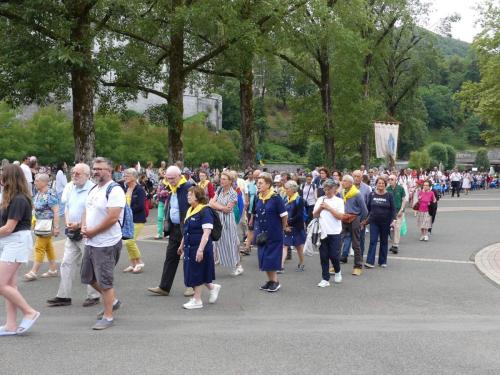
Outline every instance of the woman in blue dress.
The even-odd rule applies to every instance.
[[[284,245],[282,261],[282,273],[284,270],[284,266],[285,260],[289,247],[293,246],[297,251],[299,259],[299,263],[296,270],[298,272],[304,271],[304,247],[306,236],[304,222],[304,202],[298,193],[298,186],[296,182],[292,180],[286,182],[285,187],[286,192],[285,207],[288,214],[287,219],[287,224],[284,230]]]
[[[194,290],[194,296],[186,303],[182,305],[186,309],[195,309],[202,308],[203,304],[201,298],[203,284],[210,290],[209,303],[216,303],[221,286],[212,282],[215,280],[215,267],[212,242],[210,235],[213,228],[213,220],[212,211],[207,206],[208,201],[203,188],[198,186],[194,186],[189,189],[187,198],[190,205],[186,215],[183,231],[183,238],[180,246],[178,252],[180,256],[184,253],[184,280],[186,287],[192,287]]]
[[[257,181],[257,186],[259,193],[255,213],[255,242],[258,248],[259,269],[266,272],[268,280],[260,289],[270,292],[277,292],[280,288],[280,284],[277,277],[277,271],[281,269],[283,249],[283,228],[287,226],[287,212],[285,208],[283,199],[272,189],[272,185],[273,181],[271,175],[267,173],[261,173]]]

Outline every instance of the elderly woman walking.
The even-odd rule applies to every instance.
[[[49,262],[49,270],[41,275],[41,277],[54,277],[58,276],[58,272],[56,262],[56,255],[53,243],[52,238],[59,235],[59,212],[58,199],[56,193],[49,188],[49,175],[42,173],[35,176],[35,185],[37,192],[34,198],[35,233],[34,260],[32,268],[23,278],[27,281],[32,281],[38,278],[37,274],[46,255]],[[37,231],[37,221],[39,227],[42,222],[48,222],[48,232],[43,234]]]
[[[418,194],[418,200],[415,204],[413,208],[417,210],[417,225],[421,232],[420,241],[429,241],[428,233],[428,229],[432,227],[432,219],[429,213],[429,207],[431,203],[436,203],[437,201],[434,193],[431,189],[431,182],[427,179],[423,184],[422,190]]]
[[[218,190],[216,196],[209,201],[209,206],[218,211],[222,225],[222,231],[220,240],[214,243],[215,251],[222,266],[233,269],[232,276],[238,276],[244,272],[241,262],[239,252],[239,241],[237,233],[237,227],[233,210],[234,207],[237,203],[237,193],[232,187],[232,178],[230,172],[221,172],[220,181],[221,186]]]
[[[259,193],[256,206],[255,219],[255,242],[258,247],[258,258],[260,270],[266,272],[268,281],[259,289],[270,292],[275,292],[279,290],[281,286],[278,280],[277,271],[281,270],[283,253],[283,230],[287,225],[287,218],[288,214],[283,200],[272,188],[273,179],[269,173],[261,173],[257,181],[257,186]]]
[[[33,244],[31,233],[31,213],[32,209],[31,196],[25,176],[20,167],[15,165],[5,165],[0,178],[0,183],[3,187],[2,201],[0,203],[0,294],[6,299],[6,323],[0,327],[0,336],[10,336],[27,332],[33,325],[41,314],[33,309],[26,301],[17,288],[17,273],[22,263],[28,263],[28,256]],[[18,309],[24,314],[21,324],[17,326],[17,313]]]
[[[183,239],[178,251],[179,256],[184,255],[184,280],[186,287],[190,287],[194,289],[194,296],[186,303],[182,305],[186,309],[196,309],[204,307],[201,298],[203,284],[210,292],[209,303],[215,303],[222,285],[212,283],[215,278],[215,268],[213,252],[213,245],[210,237],[213,226],[213,218],[211,210],[207,206],[208,200],[202,187],[198,186],[192,186],[188,192],[188,202],[190,206],[186,215],[184,226]]]
[[[282,272],[284,269],[284,264],[288,249],[292,246],[296,248],[299,259],[299,262],[295,271],[300,272],[304,271],[304,246],[306,238],[304,223],[304,200],[298,195],[298,185],[295,181],[291,180],[285,183],[285,189],[287,194],[285,207],[288,215],[287,218],[287,224],[284,229],[284,244],[282,260]]]
[[[124,189],[127,203],[130,207],[133,213],[134,231],[134,238],[132,239],[125,240],[124,243],[127,249],[130,265],[122,271],[126,273],[131,272],[136,274],[143,272],[144,264],[141,258],[141,253],[136,241],[143,228],[146,221],[146,214],[145,207],[146,193],[143,187],[138,182],[138,172],[133,168],[129,168],[124,171],[125,186]]]

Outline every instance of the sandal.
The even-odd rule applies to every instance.
[[[143,272],[144,264],[145,263],[139,263],[141,264],[136,264],[135,267],[134,267],[132,272],[135,274],[141,273]]]
[[[18,334],[22,334],[27,332],[28,331],[29,331],[36,321],[40,316],[40,312],[37,312],[33,318],[34,319],[31,319],[23,318],[21,323],[18,327],[16,333]]]
[[[37,280],[38,277],[36,273],[32,271],[29,271],[28,273],[24,275],[24,280],[27,281],[32,281]]]
[[[41,277],[43,278],[56,277],[58,276],[58,272],[57,270],[51,271],[53,270],[48,270],[48,271],[42,274]]]
[[[251,252],[250,248],[245,248],[241,250],[240,249],[240,254],[247,256],[248,256],[252,253]]]
[[[12,336],[17,334],[17,332],[15,331],[7,331],[5,328],[5,326],[0,326],[0,337],[3,336]]]
[[[134,270],[134,266],[130,265],[124,269],[123,272],[126,273],[132,272]]]

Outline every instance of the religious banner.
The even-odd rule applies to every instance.
[[[399,123],[374,122],[375,132],[375,136],[376,154],[377,158],[388,158],[392,160],[396,160],[398,139]]]

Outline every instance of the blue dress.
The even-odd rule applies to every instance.
[[[276,271],[281,269],[283,246],[283,234],[282,217],[287,214],[282,198],[276,193],[264,203],[261,199],[258,199],[256,206],[255,223],[255,240],[260,233],[267,232],[267,240],[266,244],[258,247],[258,253],[259,267],[261,271]]]
[[[210,210],[205,208],[187,219],[184,225],[184,280],[186,287],[193,287],[212,282],[215,278],[215,265],[214,261],[212,240],[209,238],[204,250],[203,260],[200,262],[196,262],[196,253],[199,247],[203,233],[203,226],[213,229],[213,218]]]
[[[291,232],[284,232],[284,246],[297,246],[304,245],[306,240],[306,236],[304,224],[304,203],[303,198],[299,197],[290,203],[286,202],[286,209],[288,213],[288,217],[287,221],[290,228],[291,226]]]

